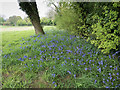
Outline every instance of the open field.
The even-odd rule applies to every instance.
[[[32,26],[0,26],[1,30],[0,31],[18,31],[31,30],[35,28]]]
[[[28,30],[14,29],[13,32],[11,27],[10,26],[7,32],[7,30],[2,32],[2,75],[3,77],[2,82],[3,88],[104,88],[113,87],[115,88],[120,87],[119,80],[119,62],[110,55],[106,55],[102,54],[100,50],[95,47],[96,46],[89,44],[91,43],[86,41],[82,38],[76,37],[72,35],[68,32],[64,30],[58,30],[57,28],[50,26],[46,26],[43,30],[47,33],[44,35],[35,35],[33,29]]]

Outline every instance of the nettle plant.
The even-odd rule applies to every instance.
[[[120,14],[116,11],[114,11],[112,10],[107,8],[107,6],[105,6],[104,9],[103,13],[104,17],[100,17],[97,15],[92,16],[95,18],[98,18],[98,23],[97,23],[93,25],[92,26],[93,32],[91,33],[96,35],[96,36],[94,40],[91,40],[91,43],[94,44],[96,44],[94,45],[99,47],[97,48],[101,48],[103,53],[109,53],[109,52],[111,49],[118,50],[117,46],[120,44],[118,41],[120,41],[120,35],[119,37],[120,31],[120,25],[119,21],[120,23],[120,18],[118,18],[118,14]]]

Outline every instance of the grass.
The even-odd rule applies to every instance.
[[[33,27],[31,26],[6,26],[0,25],[0,28],[10,28],[17,27],[15,28],[19,27],[17,28],[22,27]]]
[[[120,85],[118,81],[119,77],[119,63],[117,59],[113,59],[111,55],[103,55],[100,50],[95,47],[88,42],[87,42],[82,38],[78,38],[74,36],[70,35],[70,33],[66,31],[60,30],[58,30],[54,27],[44,27],[44,29],[46,33],[46,35],[34,35],[34,31],[33,30],[29,31],[17,31],[13,33],[14,32],[3,32],[2,35],[2,72],[3,78],[2,80],[3,88],[99,88],[104,88],[113,87],[115,88],[120,87]]]

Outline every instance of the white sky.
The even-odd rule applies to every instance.
[[[27,16],[25,12],[24,12],[20,9],[18,8],[20,8],[17,0],[8,0],[10,1],[6,0],[0,0],[0,15],[4,17],[5,18],[9,18],[9,17],[14,15],[19,16],[21,16],[23,18]],[[45,17],[47,14],[47,12],[52,8],[48,7],[47,6],[43,1],[44,0],[36,0],[37,5],[39,13],[40,18],[41,17]]]

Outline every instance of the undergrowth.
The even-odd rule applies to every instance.
[[[95,47],[96,46],[89,44],[91,43],[86,41],[82,38],[79,38],[69,34],[67,31],[59,30],[58,30],[54,28],[46,28],[45,30],[46,34],[44,35],[38,34],[40,35],[33,35],[21,38],[15,41],[15,40],[12,41],[7,43],[7,44],[3,42],[2,60],[3,78],[2,85],[3,83],[3,88],[25,88],[29,87],[33,88],[34,87],[45,88],[49,87],[56,88],[111,88],[115,88],[120,87],[119,78],[119,63],[117,59],[115,59],[110,55],[106,55],[102,54],[100,50]]]

